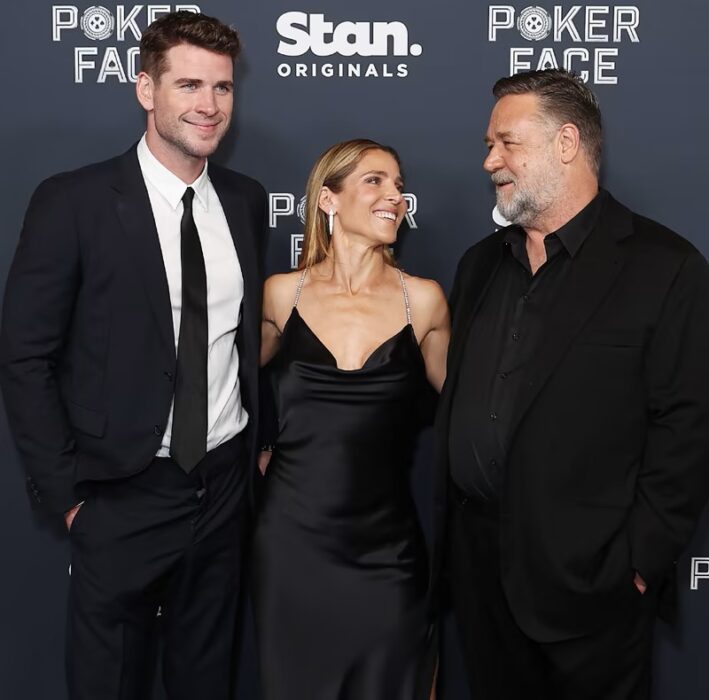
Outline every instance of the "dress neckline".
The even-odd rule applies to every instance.
[[[300,314],[296,306],[293,306],[289,317],[286,322],[282,333],[285,334],[295,316],[306,331],[326,354],[332,363],[332,368],[343,374],[356,374],[368,369],[369,362],[388,346],[395,343],[408,332],[420,355],[420,348],[414,334],[413,327],[411,322],[406,323],[401,329],[391,336],[383,341],[372,350],[367,357],[361,367],[350,369],[340,368],[334,354],[313,330]]]

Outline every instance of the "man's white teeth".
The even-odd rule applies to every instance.
[[[393,212],[382,211],[378,211],[374,214],[379,218],[383,218],[391,220],[396,220],[396,214],[392,213]]]

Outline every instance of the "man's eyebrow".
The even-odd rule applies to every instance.
[[[495,138],[502,139],[500,140],[511,139],[515,140],[518,138],[514,132],[507,130],[509,131],[499,131],[494,134]],[[484,143],[488,144],[492,143],[493,139],[486,135],[484,138]]]
[[[192,84],[201,86],[205,84],[205,81],[201,79],[184,77],[185,78],[179,78],[174,81],[174,84],[179,85]],[[234,82],[230,80],[222,80],[215,83],[215,87],[227,87],[233,90]]]

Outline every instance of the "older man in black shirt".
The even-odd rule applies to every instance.
[[[484,164],[496,186],[498,209],[512,224],[470,248],[461,261],[451,297],[453,327],[447,380],[438,417],[439,469],[434,577],[444,553],[471,687],[475,699],[649,700],[653,624],[660,594],[694,528],[709,493],[709,280],[706,260],[688,242],[658,224],[633,214],[597,186],[601,151],[601,119],[596,99],[584,84],[566,71],[549,69],[500,79],[493,90],[497,99],[486,137],[489,153]]]
[[[575,256],[595,224],[606,197],[601,191],[590,204],[560,229],[544,238],[546,261],[533,275],[525,246],[526,234],[519,225],[508,228],[504,237],[502,260],[468,332],[464,363],[461,367],[451,411],[450,444],[450,467],[453,480],[464,492],[478,495],[484,499],[496,499],[500,485],[516,398],[525,379],[525,372],[542,332],[543,312],[555,299]]]

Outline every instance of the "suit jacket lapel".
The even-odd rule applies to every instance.
[[[608,196],[605,208],[593,230],[579,252],[560,288],[558,296],[545,315],[542,339],[529,368],[528,381],[523,385],[518,399],[510,433],[512,437],[523,417],[564,356],[575,337],[579,334],[597,308],[609,292],[621,271],[624,263],[622,250],[617,244],[618,240],[632,233],[631,213]]]
[[[168,283],[157,231],[148,194],[136,154],[136,148],[134,147],[118,159],[118,172],[113,186],[116,193],[116,210],[128,242],[134,249],[136,263],[141,271],[146,293],[160,333],[171,356],[175,357],[175,344],[171,305]]]

